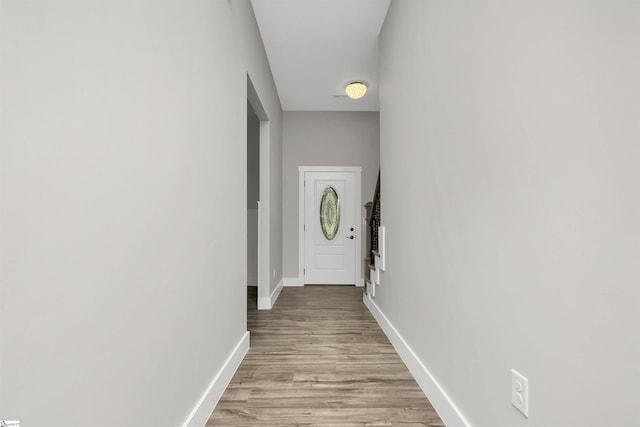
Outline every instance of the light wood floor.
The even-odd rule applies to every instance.
[[[251,333],[251,348],[211,416],[206,426],[421,426],[440,427],[444,425],[386,337],[362,302],[362,288],[342,286],[307,286],[285,288],[272,311],[256,311],[255,288],[250,288],[248,326]]]

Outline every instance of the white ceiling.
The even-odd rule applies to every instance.
[[[379,110],[378,89],[378,36],[391,0],[252,0],[253,6],[282,105],[285,111],[375,111]],[[346,97],[344,90],[345,85],[354,80],[367,82],[368,88],[367,94],[359,100],[352,100]]]

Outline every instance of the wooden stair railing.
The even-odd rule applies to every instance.
[[[380,224],[380,170],[377,179],[376,186],[373,197],[373,201],[365,204],[365,208],[367,208],[367,249],[365,261],[365,279],[370,281],[370,267],[373,263],[374,257],[374,253],[378,251],[378,228]]]

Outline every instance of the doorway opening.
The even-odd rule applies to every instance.
[[[259,220],[260,180],[260,122],[255,111],[247,99],[247,273],[248,299],[247,297],[248,310],[257,309],[258,294],[259,248]]]
[[[247,205],[247,209],[256,209],[257,219],[250,225],[250,216],[248,211],[247,218],[247,284],[256,286],[247,286],[247,290],[253,290],[256,296],[258,309],[271,309],[272,305],[270,295],[271,278],[270,271],[271,260],[269,255],[270,241],[270,153],[271,149],[270,138],[270,122],[262,102],[248,74],[247,77]],[[250,278],[254,279],[258,283],[250,283]],[[253,141],[248,141],[251,134]],[[253,251],[251,256],[249,250]],[[252,115],[251,120],[248,115]],[[252,144],[250,149],[248,144]],[[256,128],[256,119],[258,124]]]

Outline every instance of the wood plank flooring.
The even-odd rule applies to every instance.
[[[362,301],[362,289],[349,286],[307,286],[285,288],[272,311],[257,311],[255,288],[249,288],[248,327],[251,333],[251,348],[208,421],[207,426],[395,426],[412,427],[419,426],[444,427],[443,423]]]

